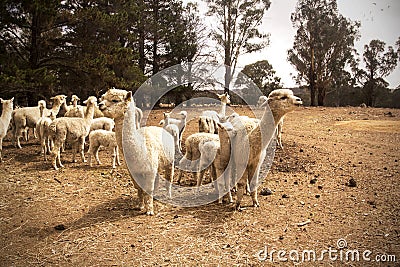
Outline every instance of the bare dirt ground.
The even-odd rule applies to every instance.
[[[232,205],[214,203],[194,208],[174,207],[156,202],[156,216],[148,217],[133,208],[137,198],[127,171],[121,167],[111,172],[111,160],[106,150],[99,153],[104,165],[91,168],[82,163],[72,163],[70,150],[63,154],[64,169],[54,172],[38,153],[40,149],[35,139],[24,144],[21,150],[13,148],[9,142],[4,143],[4,161],[0,166],[0,266],[217,266],[249,266],[270,265],[271,256],[261,262],[267,248],[276,264],[280,266],[374,266],[399,266],[400,260],[400,145],[400,110],[363,108],[300,108],[287,116],[284,127],[283,141],[284,149],[276,151],[273,165],[259,189],[270,188],[273,195],[260,196],[260,208],[249,207],[241,212],[235,212]],[[149,123],[156,125],[162,117],[162,109],[151,114]],[[360,261],[352,261],[348,250],[359,252]],[[196,131],[196,122],[191,122],[184,136]],[[248,114],[248,109],[235,107],[239,114]],[[303,250],[315,250],[316,257],[306,255]],[[245,196],[244,205],[251,205],[251,197]],[[279,255],[289,261],[280,261],[277,250],[287,252]],[[188,175],[185,182],[192,183]],[[352,178],[356,184],[348,183]],[[388,261],[383,264],[379,259]],[[331,256],[325,251],[331,250]]]

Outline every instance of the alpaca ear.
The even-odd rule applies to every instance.
[[[12,97],[11,100],[12,103],[14,101],[14,97]]]
[[[125,97],[125,99],[123,100],[127,101],[131,101],[132,99],[132,93],[130,90]]]
[[[50,97],[50,100],[54,100],[56,98],[54,97]]]
[[[1,98],[0,97],[0,102],[3,103],[5,101]]]

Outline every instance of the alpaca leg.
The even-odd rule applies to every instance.
[[[154,174],[153,177],[145,182],[143,190],[143,200],[145,208],[146,214],[147,215],[154,215],[154,207],[153,200],[154,188],[156,176],[156,174]]]
[[[20,137],[24,136],[23,135],[23,129],[18,129],[16,132],[15,139],[17,143],[17,147],[21,149],[22,148],[20,142]]]
[[[37,139],[38,138],[35,126],[33,129],[33,134],[35,139]]]
[[[116,154],[117,164],[119,167],[121,164],[119,156],[119,150],[117,145],[114,149]]]
[[[245,188],[248,178],[247,172],[245,171],[242,176],[237,185],[238,186],[237,195],[236,206],[236,210],[241,211],[242,209],[240,205],[242,199],[244,194]]]
[[[75,163],[77,162],[76,157],[77,152],[78,152],[77,144],[75,141],[72,145],[72,149],[73,157],[72,162]]]
[[[61,162],[61,155],[60,157],[61,153],[59,146],[57,150],[57,155],[58,163],[61,168],[64,167],[62,163]]]
[[[112,160],[113,158],[112,164],[112,168],[115,169],[116,167],[116,152],[115,148],[111,149],[113,150],[113,155]]]
[[[4,139],[0,138],[0,162],[3,162],[2,157],[2,144],[3,140]]]
[[[99,158],[99,154],[98,156],[100,146],[96,146],[94,149],[94,153],[97,164],[100,165],[102,164]]]
[[[167,194],[169,198],[172,198],[172,187],[174,172],[174,165],[172,162],[172,164],[167,166],[165,169],[165,173],[166,179],[168,182],[167,190]]]
[[[233,200],[231,192],[231,188],[230,184],[231,180],[230,174],[231,172],[231,167],[227,167],[224,172],[223,183],[225,196],[228,198],[228,203],[233,203]],[[216,177],[219,177],[223,174],[220,174]],[[223,171],[222,169],[221,171]]]
[[[84,155],[85,138],[86,137],[84,137],[82,138],[81,139],[79,143],[78,142],[79,148],[78,146],[80,154],[82,162],[85,163],[87,162]]]
[[[56,165],[57,161],[58,153],[57,148],[58,150],[57,146],[55,146],[52,151],[51,157],[52,163],[53,168],[56,170],[58,170],[57,163]]]

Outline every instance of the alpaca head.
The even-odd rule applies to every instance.
[[[72,95],[71,100],[71,101],[75,106],[77,104],[80,99],[78,96],[74,95]]]
[[[260,96],[257,102],[257,106],[259,107],[263,104],[268,100],[268,97],[263,95],[261,96]]]
[[[53,106],[60,106],[64,103],[66,102],[67,96],[63,95],[57,95],[49,99],[53,101]]]
[[[99,104],[99,108],[105,116],[115,119],[123,119],[125,113],[128,108],[129,104],[132,100],[132,92],[120,89],[113,88],[108,90],[105,94],[102,95],[101,100]]]
[[[38,101],[38,106],[41,110],[42,109],[46,108],[46,104],[45,100],[42,100]]]
[[[87,107],[92,106],[96,106],[97,102],[97,98],[94,96],[89,96],[89,98],[82,103],[86,104]]]
[[[0,99],[2,106],[3,114],[4,112],[5,111],[12,111],[13,109],[13,103],[14,97],[9,100],[3,100],[1,97]]]
[[[296,107],[302,105],[302,100],[298,97],[294,95],[292,90],[288,89],[278,89],[271,92],[268,97],[268,101],[266,102],[262,105],[260,106],[264,106],[267,102],[271,110],[274,115],[282,116],[289,112],[293,111]]]
[[[217,94],[218,97],[222,103],[229,104],[231,103],[229,94],[227,93],[223,93],[225,94]]]

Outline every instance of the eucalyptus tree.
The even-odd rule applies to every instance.
[[[268,35],[262,32],[260,28],[265,13],[269,8],[271,4],[270,0],[204,0],[208,5],[208,10],[207,15],[213,17],[216,21],[215,25],[219,25],[212,28],[212,35],[218,46],[223,50],[222,55],[226,66],[225,75],[225,91],[229,93],[229,85],[232,79],[232,76],[235,71],[239,57],[243,54],[259,51],[268,45]]]
[[[345,74],[347,67],[354,63],[355,55],[354,43],[359,37],[359,31],[360,23],[351,21],[343,16],[339,13],[336,0],[299,0],[296,7],[295,12],[291,14],[291,21],[297,30],[292,50],[288,50],[288,61],[295,67],[298,72],[297,79],[298,83],[305,82],[309,84],[311,99],[311,105],[324,105],[325,98],[329,88],[336,82],[335,80]]]

